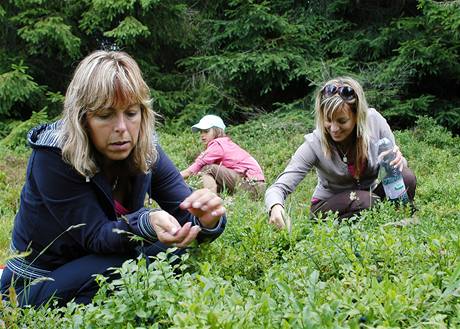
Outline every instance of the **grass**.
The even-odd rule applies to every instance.
[[[2,149],[0,152],[2,154],[0,164],[0,249],[0,264],[4,264],[8,253],[14,216],[19,206],[19,202],[20,190],[24,181],[28,152],[20,154],[12,152],[7,149]]]
[[[416,128],[395,133],[401,147],[418,179],[416,202],[419,209],[412,221],[407,221],[408,213],[385,203],[365,212],[353,222],[337,224],[331,215],[319,224],[308,220],[309,201],[316,182],[315,173],[308,175],[288,200],[287,210],[293,221],[292,234],[268,227],[263,201],[253,201],[243,192],[224,197],[228,213],[228,225],[223,235],[213,243],[192,251],[182,264],[180,276],[163,256],[148,268],[143,261],[127,263],[120,269],[121,279],[110,284],[104,283],[93,304],[82,306],[71,303],[65,308],[19,309],[10,305],[0,306],[6,326],[14,328],[30,327],[41,328],[124,328],[146,327],[153,328],[362,328],[454,328],[460,326],[460,163],[459,140],[427,119],[420,119]],[[266,115],[240,126],[230,127],[229,132],[233,139],[257,158],[264,169],[268,181],[272,182],[282,170],[297,147],[302,143],[304,134],[312,130],[312,118],[306,112],[291,111]],[[0,160],[0,206],[3,224],[0,229],[1,256],[4,260],[25,166],[25,155],[9,153]],[[180,170],[185,168],[202,149],[197,135],[187,131],[176,133],[160,130],[160,142]],[[198,181],[192,180],[192,186],[198,186]]]

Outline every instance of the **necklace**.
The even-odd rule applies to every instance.
[[[340,156],[341,156],[342,160],[345,164],[348,164],[348,152],[350,151],[351,147],[351,145],[349,145],[349,146],[345,152],[342,152],[342,151],[339,146],[340,145],[336,144],[336,148]]]
[[[113,191],[117,188],[118,184],[119,177],[117,175],[112,185],[112,191]]]

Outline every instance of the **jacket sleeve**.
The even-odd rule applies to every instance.
[[[44,230],[47,225],[53,225],[52,229],[67,234],[86,251],[94,253],[122,253],[131,251],[136,243],[126,234],[119,232],[132,232],[133,230],[127,221],[111,219],[101,204],[101,196],[96,193],[95,186],[90,182],[86,182],[84,177],[80,175],[69,165],[62,160],[60,154],[51,150],[41,149],[32,153],[32,159],[30,175],[33,192],[37,193],[40,201],[50,215],[42,214]]]
[[[198,219],[186,210],[179,208],[180,203],[192,193],[191,189],[185,182],[178,170],[159,145],[158,148],[158,158],[153,170],[152,175],[151,190],[150,195],[158,204],[161,208],[169,213],[176,218],[182,226],[187,222],[191,222],[195,225],[201,225]],[[198,236],[198,241],[212,240],[218,237],[224,230],[226,223],[225,214],[219,221],[216,227],[212,229],[208,229],[203,227]]]
[[[209,144],[206,150],[199,155],[194,162],[188,169],[191,173],[197,174],[204,166],[216,163],[220,163],[223,159],[224,151],[221,145],[214,140],[209,143]]]
[[[379,132],[379,139],[384,138],[384,137],[388,138],[392,141],[393,145],[396,145],[396,143],[394,135],[388,123],[384,117],[378,112],[376,110],[377,122],[377,128]]]
[[[285,169],[278,177],[275,182],[267,190],[265,196],[265,202],[266,210],[269,211],[276,204],[284,205],[285,200],[289,194],[293,192],[297,186],[303,179],[313,166],[316,160],[316,157],[308,141],[305,141],[296,151]]]

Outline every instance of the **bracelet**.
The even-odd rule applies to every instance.
[[[284,206],[283,205],[279,203],[276,203],[270,207],[268,214],[269,217],[271,217],[271,213],[274,206],[279,205],[284,209]]]

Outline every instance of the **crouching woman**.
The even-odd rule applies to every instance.
[[[19,210],[16,216],[12,237],[11,248],[14,253],[27,253],[26,257],[15,257],[9,260],[1,278],[1,291],[4,297],[11,285],[16,289],[20,305],[40,305],[55,297],[60,305],[72,300],[85,304],[90,303],[98,288],[93,274],[109,274],[109,268],[120,266],[125,261],[142,255],[153,256],[171,246],[185,248],[195,239],[199,242],[214,239],[222,233],[226,223],[225,210],[219,197],[207,189],[192,191],[185,183],[179,172],[154,138],[154,113],[151,107],[150,92],[134,59],[124,52],[97,51],[86,57],[78,66],[66,93],[62,120],[35,128],[29,134],[28,138],[33,150],[29,160],[25,184],[22,190]],[[155,210],[144,206],[147,195],[161,207]],[[132,239],[133,234],[144,239]]]
[[[368,106],[363,88],[359,82],[349,77],[338,77],[327,82],[316,92],[315,105],[316,129],[305,136],[305,140],[292,157],[288,165],[266,192],[265,202],[269,215],[269,223],[283,229],[288,218],[284,208],[285,201],[310,170],[316,169],[317,183],[311,199],[310,210],[312,217],[329,212],[336,212],[339,218],[349,218],[372,206],[385,197],[383,186],[378,181],[379,164],[378,153],[378,141],[383,138],[388,138],[394,145],[395,159],[389,164],[401,171],[407,191],[409,201],[412,208],[416,189],[416,178],[395,142],[394,134],[384,117],[375,109]]]

